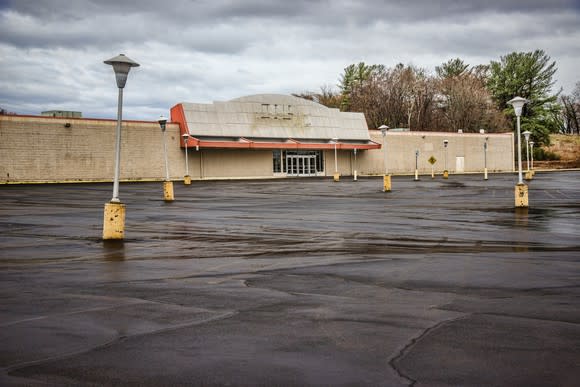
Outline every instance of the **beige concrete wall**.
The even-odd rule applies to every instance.
[[[337,150],[337,161],[338,171],[342,176],[349,175],[353,175],[352,162],[352,151],[341,150]],[[334,150],[324,150],[325,170],[325,176],[333,176],[335,169]]]
[[[0,116],[0,182],[86,181],[113,180],[114,170],[116,120],[100,120],[42,117]],[[125,121],[122,126],[121,135],[121,161],[120,176],[121,180],[142,179],[162,179],[165,174],[163,154],[163,142],[162,133],[157,122],[143,122]],[[184,153],[179,147],[179,129],[177,125],[169,124],[167,130],[167,146],[171,177],[176,178],[183,175],[184,165]]]
[[[22,182],[87,181],[113,181],[116,120],[104,120],[19,116],[0,116],[0,183]],[[424,132],[389,132],[387,136],[387,152],[390,173],[413,173],[415,163],[414,149],[420,149],[419,168],[421,174],[430,173],[430,165],[426,160],[431,156],[436,157],[435,171],[440,173],[444,168],[444,139],[449,139],[448,156],[448,168],[451,173],[456,173],[456,157],[464,157],[466,172],[483,171],[483,141],[488,135],[488,171],[512,171],[514,167],[513,134],[467,134]],[[197,150],[191,147],[188,151],[189,159],[189,174],[194,179],[251,178],[273,178],[272,163],[272,150],[205,149]],[[124,121],[122,128],[121,165],[120,180],[135,180],[164,179],[163,137],[157,122]],[[185,174],[185,151],[179,144],[179,127],[175,124],[168,124],[166,133],[170,179],[181,180]],[[359,175],[378,175],[383,173],[383,149],[359,151],[357,155],[357,168]],[[354,155],[352,151],[338,150],[338,168],[341,175],[352,175],[354,168]],[[325,175],[330,176],[334,173],[334,150],[325,150]],[[382,144],[382,134],[378,131],[371,131],[371,140]]]
[[[207,149],[202,151],[198,157],[202,157],[202,168],[201,175],[193,176],[192,178],[200,177],[205,179],[218,178],[243,178],[266,177],[273,177],[272,155],[272,151],[266,150],[243,150],[221,149]]]
[[[0,182],[50,182],[81,181],[112,181],[114,172],[116,120],[103,120],[16,116],[0,116]],[[123,121],[121,133],[121,157],[120,180],[161,180],[165,178],[165,170],[163,152],[163,135],[157,122]],[[192,179],[273,177],[272,164],[272,152],[267,150],[188,149],[188,169]],[[168,124],[166,134],[169,173],[172,180],[181,180],[186,173],[185,150],[179,145],[179,128],[177,124]]]
[[[415,151],[419,150],[418,167],[420,174],[427,174],[431,172],[431,165],[427,160],[432,156],[437,160],[434,166],[435,172],[441,173],[445,168],[445,149],[442,142],[446,139],[449,141],[447,151],[447,168],[450,173],[457,173],[457,157],[464,157],[464,172],[471,172],[484,171],[484,151],[483,144],[488,136],[487,166],[489,172],[506,171],[513,171],[514,163],[513,133],[491,134],[424,132],[388,132],[386,137],[387,163],[389,173],[396,174],[413,173],[415,168]],[[384,170],[384,148],[362,152],[357,156],[359,173],[363,175],[371,175],[382,174]],[[380,131],[372,130],[370,139],[382,145],[383,137]]]

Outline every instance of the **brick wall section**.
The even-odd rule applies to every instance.
[[[64,181],[112,181],[114,173],[114,161],[116,120],[101,120],[22,116],[0,116],[0,182],[41,182]],[[164,167],[162,133],[157,122],[124,121],[121,130],[121,163],[120,176],[121,180],[144,179],[163,179],[165,172]],[[171,178],[177,178],[183,175],[184,155],[179,146],[179,128],[177,124],[167,124],[167,147]]]

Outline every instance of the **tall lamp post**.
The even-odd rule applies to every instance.
[[[191,178],[189,174],[188,167],[188,142],[190,137],[191,137],[189,133],[184,133],[182,136],[184,142],[185,148],[185,168],[184,185],[190,185],[191,183]]]
[[[174,200],[173,182],[170,180],[167,154],[166,143],[166,127],[167,119],[163,116],[159,116],[158,122],[162,131],[163,139],[164,156],[165,172],[165,178],[163,186],[164,194],[164,199],[166,202],[170,202]]]
[[[357,181],[357,148],[353,149],[354,157],[354,171],[353,175],[354,181]]]
[[[391,176],[388,172],[387,155],[387,147],[386,136],[389,129],[388,125],[382,125],[378,128],[381,132],[383,137],[383,145],[382,143],[383,151],[384,170],[383,181],[383,192],[391,191]]]
[[[517,121],[517,139],[518,161],[518,182],[515,187],[515,207],[528,207],[529,203],[528,198],[528,188],[523,182],[522,171],[521,148],[520,122],[520,118],[524,104],[528,102],[528,100],[518,96],[507,102],[507,103],[512,105],[514,109]]]
[[[105,204],[103,224],[103,240],[120,240],[124,239],[125,218],[126,206],[120,202],[119,195],[120,157],[121,141],[121,130],[122,114],[123,92],[129,72],[132,67],[139,67],[138,63],[125,56],[123,53],[117,56],[103,62],[112,66],[114,71],[118,90],[118,103],[116,133],[115,152],[115,162],[113,192],[113,196],[110,202]]]
[[[419,180],[418,169],[418,164],[419,150],[416,150],[415,153],[415,175],[414,180],[417,181]]]
[[[331,139],[334,144],[334,160],[335,168],[333,178],[335,182],[338,182],[339,181],[339,177],[337,159],[337,144],[339,139],[337,138],[333,138]]]
[[[487,158],[488,142],[489,137],[485,137],[485,141],[483,145],[484,151],[484,180],[488,180]]]
[[[447,165],[447,150],[449,141],[446,139],[443,141],[445,154],[444,161],[444,168],[443,177],[444,179],[448,179],[448,174],[449,176]]]
[[[531,169],[532,175],[534,174],[533,159],[534,154],[533,151],[534,141],[530,141],[529,143],[530,145],[531,163]]]
[[[527,166],[525,175],[525,179],[527,180],[531,180],[532,176],[530,172],[530,160],[529,143],[531,132],[527,130],[522,133],[523,137],[524,136],[526,143],[526,156]]]

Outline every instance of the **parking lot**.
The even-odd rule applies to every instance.
[[[423,175],[419,182],[408,176],[393,176],[393,192],[381,192],[382,178],[343,178],[337,184],[330,178],[228,181],[195,181],[190,187],[175,181],[175,202],[164,203],[162,183],[120,183],[120,199],[127,207],[124,243],[101,241],[103,206],[112,196],[112,184],[0,185],[0,385],[219,385],[242,386],[368,385],[377,386],[434,385],[576,386],[580,376],[580,171],[538,172],[529,185],[530,209],[514,209],[515,174],[492,174],[487,182],[481,175],[451,175],[448,180]]]

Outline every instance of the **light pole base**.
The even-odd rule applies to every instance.
[[[383,192],[386,192],[391,191],[391,175],[384,175],[383,178]]]
[[[484,180],[488,180],[488,169],[486,168],[484,168]]]
[[[336,172],[333,174],[333,178],[334,182],[338,182],[340,179],[340,173]]]
[[[357,172],[358,171],[354,170],[354,181],[357,181]]]
[[[530,181],[528,180],[532,180],[533,176],[533,175],[532,171],[527,171],[525,174],[525,175],[524,179]]]
[[[518,183],[515,187],[515,206],[516,208],[521,207],[527,207],[529,206],[528,195],[528,186],[524,184],[520,184]]]
[[[164,181],[163,185],[164,195],[164,200],[167,202],[174,201],[174,197],[173,182],[171,181]]]
[[[418,171],[416,168],[414,176],[414,181],[418,181],[420,180],[419,177]]]
[[[449,175],[449,174],[448,170],[444,170],[443,174],[443,178],[446,179],[448,179]]]
[[[126,210],[125,205],[119,202],[110,202],[105,204],[103,222],[103,240],[124,240],[125,216]]]
[[[185,175],[184,178],[184,185],[191,185],[191,177],[189,175]]]

